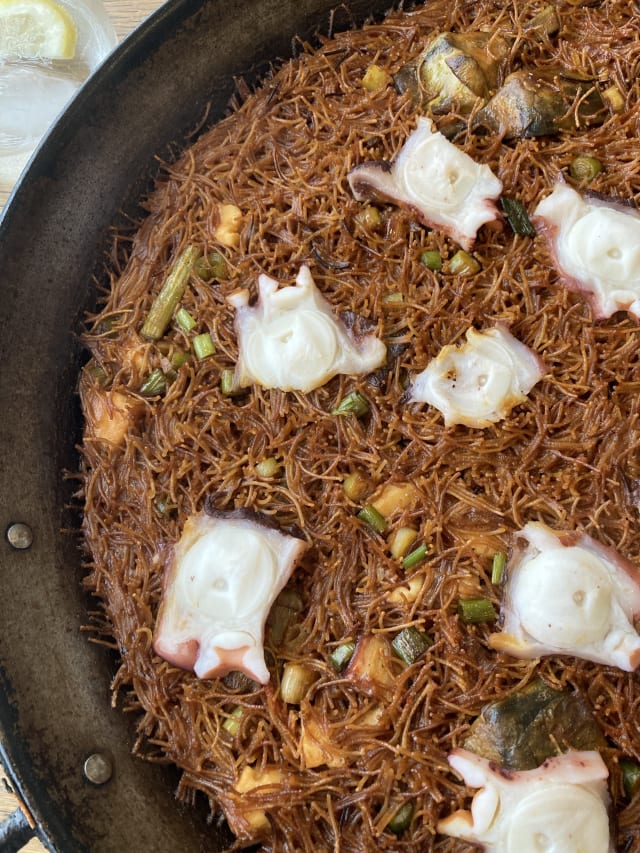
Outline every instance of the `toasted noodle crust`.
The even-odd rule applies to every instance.
[[[640,798],[626,799],[617,762],[623,755],[640,760],[640,697],[637,676],[565,656],[525,662],[498,655],[485,642],[495,625],[464,625],[457,616],[458,598],[486,596],[499,606],[500,589],[491,584],[491,554],[509,549],[511,534],[533,519],[560,530],[583,530],[636,563],[640,560],[638,489],[640,478],[640,326],[624,313],[596,322],[585,299],[561,287],[544,239],[514,236],[507,225],[482,227],[473,252],[483,267],[473,278],[431,272],[419,261],[422,251],[438,249],[446,261],[459,247],[393,205],[379,205],[382,221],[373,229],[357,219],[363,207],[348,190],[346,174],[359,161],[393,159],[416,124],[417,108],[391,85],[370,93],[360,82],[373,62],[391,74],[418,55],[436,31],[491,28],[516,39],[512,53],[530,67],[569,66],[620,90],[627,105],[598,128],[504,143],[494,134],[458,134],[454,143],[490,168],[530,212],[579,152],[593,154],[604,164],[589,189],[634,201],[640,192],[638,13],[634,3],[606,0],[594,6],[561,1],[562,33],[548,40],[524,35],[523,25],[544,3],[432,0],[422,10],[393,14],[384,22],[340,35],[286,64],[251,95],[241,88],[237,110],[203,135],[160,178],[138,231],[116,238],[110,265],[111,288],[87,325],[86,344],[112,389],[136,401],[120,441],[101,441],[88,417],[83,450],[84,533],[89,563],[86,586],[101,602],[93,623],[99,639],[120,653],[112,699],[139,716],[136,754],[153,761],[174,762],[183,772],[177,795],[188,803],[203,791],[216,820],[226,810],[245,844],[270,824],[263,851],[465,851],[468,845],[436,834],[437,821],[469,804],[470,793],[448,767],[447,754],[462,744],[482,706],[541,676],[552,686],[580,691],[593,709],[612,748],[606,752],[620,850],[640,846]],[[164,554],[178,540],[186,517],[201,512],[207,499],[220,510],[244,507],[271,515],[283,530],[295,525],[312,545],[291,580],[303,603],[292,630],[278,643],[265,636],[271,684],[236,686],[228,680],[201,680],[154,655],[151,643],[162,590]],[[368,377],[339,376],[309,394],[250,388],[237,397],[220,393],[220,372],[234,367],[238,356],[230,292],[247,286],[255,299],[260,272],[292,284],[303,262],[337,314],[384,338],[391,354],[387,367]],[[550,370],[506,420],[486,428],[445,427],[440,413],[426,405],[406,403],[405,384],[447,345],[461,341],[468,327],[489,328],[499,322],[541,357]],[[180,366],[165,393],[142,397],[137,391],[155,366],[167,369],[171,351],[145,343],[134,360],[127,355],[178,251],[190,244],[226,255],[229,279],[207,283],[193,274],[181,303],[216,342],[215,355]],[[408,667],[392,655],[383,690],[366,690],[331,667],[328,656],[339,644],[373,634],[389,641],[406,625],[415,625],[434,641],[424,656]],[[392,516],[389,530],[413,526],[430,549],[426,561],[405,573],[386,542],[355,514],[385,484],[413,482],[419,497]],[[300,706],[283,704],[277,689],[286,662],[305,662],[316,678]],[[303,729],[320,731],[334,754],[330,764],[305,768],[300,742]],[[215,239],[221,204],[240,209],[238,248]],[[331,410],[353,389],[369,400],[370,412],[360,417],[331,415]],[[384,827],[406,800],[415,805],[411,828],[398,837]],[[264,771],[267,787],[238,794],[233,789],[246,767]],[[341,483],[359,470],[369,491],[356,502],[348,500]],[[188,338],[173,323],[161,343],[185,351]],[[419,573],[425,578],[417,598],[392,593]],[[100,393],[97,372],[83,371],[82,398]],[[254,466],[272,456],[282,465],[274,476],[261,477]],[[221,728],[239,705],[243,710],[235,734]]]

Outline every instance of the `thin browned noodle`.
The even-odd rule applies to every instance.
[[[392,73],[418,55],[434,31],[496,28],[515,39],[515,64],[574,67],[622,90],[628,107],[599,128],[507,143],[492,135],[461,134],[455,143],[490,167],[530,211],[578,153],[592,153],[604,164],[591,189],[635,202],[640,195],[639,16],[634,3],[606,0],[592,7],[559,2],[563,25],[560,37],[539,41],[526,35],[522,25],[543,5],[536,2],[434,0],[416,11],[394,13],[384,22],[339,35],[283,66],[170,166],[147,202],[148,216],[133,238],[120,237],[115,244],[109,291],[85,338],[93,357],[111,377],[112,388],[140,398],[142,409],[117,450],[94,438],[89,420],[84,443],[84,530],[90,562],[86,584],[100,599],[99,634],[114,638],[122,660],[113,683],[114,701],[139,714],[137,753],[153,761],[171,761],[184,771],[178,794],[188,802],[203,791],[215,816],[234,805],[233,785],[245,765],[283,767],[287,782],[264,794],[244,794],[244,803],[266,809],[273,827],[264,851],[455,851],[466,847],[434,834],[437,820],[468,802],[469,793],[448,768],[446,754],[461,743],[482,706],[541,676],[553,686],[579,691],[590,703],[611,746],[607,753],[620,845],[640,845],[640,797],[626,801],[617,762],[622,755],[640,760],[640,697],[637,676],[568,657],[525,662],[497,656],[485,643],[489,627],[461,625],[455,608],[462,590],[499,600],[490,580],[490,557],[477,546],[484,537],[506,550],[513,532],[534,518],[560,529],[581,529],[639,562],[640,378],[638,323],[623,313],[598,322],[582,297],[561,287],[544,241],[513,236],[508,228],[484,227],[475,249],[483,270],[471,279],[431,273],[419,262],[422,251],[435,248],[447,259],[458,248],[441,234],[416,225],[409,213],[386,205],[380,230],[362,229],[345,175],[363,159],[392,160],[415,125],[416,107],[390,86],[372,95],[360,83],[372,61]],[[267,648],[272,683],[243,692],[222,680],[200,680],[156,657],[151,646],[166,549],[178,539],[186,517],[202,510],[207,497],[222,507],[249,506],[301,529],[313,547],[292,580],[305,605],[296,643]],[[238,351],[228,293],[242,285],[254,294],[261,271],[290,284],[304,262],[335,310],[352,312],[397,346],[387,371],[372,378],[338,377],[307,395],[252,388],[245,396],[227,398],[219,392],[220,371],[234,366]],[[550,372],[506,420],[484,430],[445,426],[436,410],[404,400],[403,379],[420,370],[446,345],[460,340],[469,326],[488,327],[499,321],[541,355]],[[182,303],[216,341],[215,357],[183,366],[164,396],[146,400],[136,393],[151,368],[162,364],[159,348],[145,343],[140,360],[130,358],[141,324],[173,258],[187,243],[215,251],[216,209],[220,203],[235,203],[245,215],[239,248],[226,251],[231,279],[212,284],[193,277]],[[358,469],[375,485],[411,480],[421,498],[398,522],[419,527],[430,547],[421,594],[415,604],[395,604],[388,594],[406,578],[381,538],[363,525],[341,487],[344,477]],[[393,689],[373,698],[333,671],[327,657],[339,643],[370,633],[392,634],[412,623],[436,641],[424,659],[398,673]],[[299,749],[302,713],[321,722],[346,760],[344,767],[304,768]],[[305,661],[319,676],[301,710],[278,697],[278,681],[286,661]],[[369,418],[332,417],[331,408],[350,390],[359,389],[373,404]],[[394,809],[407,799],[416,805],[412,828],[398,838],[384,828]],[[269,455],[284,463],[282,473],[272,481],[256,476],[255,465]],[[239,732],[231,738],[221,726],[237,704],[244,709]],[[377,726],[361,722],[374,704],[385,711]],[[173,327],[166,338],[182,349],[186,338]],[[158,500],[174,510],[160,515]]]

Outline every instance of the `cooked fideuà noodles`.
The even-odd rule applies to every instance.
[[[635,205],[640,197],[639,12],[632,0],[541,2],[434,0],[302,49],[249,93],[242,85],[230,113],[163,170],[135,232],[117,235],[110,263],[110,286],[84,335],[90,357],[79,383],[85,416],[82,481],[88,588],[97,598],[96,637],[119,653],[113,702],[138,715],[137,755],[180,767],[179,799],[208,798],[214,822],[226,818],[240,846],[277,851],[463,851],[474,843],[496,851],[637,849],[640,844],[640,715],[637,566],[640,562],[640,334],[633,292],[640,290],[640,246]],[[479,185],[470,161],[486,167],[481,223],[463,231],[468,183]],[[573,813],[589,801],[589,838],[572,834]],[[449,219],[440,181],[464,199]],[[469,806],[481,788],[484,808],[450,823],[446,819]],[[568,188],[573,202],[559,213],[549,203]],[[402,154],[408,139],[424,159]],[[416,201],[413,181],[422,187],[427,207]],[[601,811],[611,836],[603,841]]]

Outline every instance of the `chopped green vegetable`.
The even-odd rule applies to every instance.
[[[237,384],[235,377],[235,371],[231,369],[223,369],[220,374],[220,387],[221,393],[225,396],[233,396],[242,393],[243,389]]]
[[[406,802],[399,808],[389,822],[387,823],[386,828],[398,836],[408,829],[412,822],[414,811],[414,807],[412,803]]]
[[[102,387],[105,388],[110,384],[110,377],[104,368],[93,359],[85,367],[86,372]]]
[[[425,542],[405,556],[402,562],[403,568],[406,570],[411,569],[423,562],[428,554],[428,547]]]
[[[626,795],[630,798],[634,796],[640,789],[640,765],[632,760],[623,758],[619,763],[622,773],[623,783]]]
[[[602,171],[602,164],[597,158],[587,155],[577,155],[570,164],[569,169],[570,175],[576,180],[584,184],[589,183]]]
[[[464,250],[458,250],[450,260],[448,264],[448,273],[469,277],[478,273],[481,269],[481,265],[474,256]]]
[[[360,472],[353,472],[346,477],[343,482],[343,489],[345,494],[350,500],[357,501],[363,497],[369,488],[369,484],[367,478],[363,476]]]
[[[514,198],[502,196],[500,200],[500,204],[507,220],[513,232],[519,235],[532,237],[536,235],[536,230],[529,218],[527,211],[521,202]]]
[[[196,321],[188,311],[184,307],[180,307],[175,314],[175,321],[178,327],[182,331],[186,334],[193,330],[196,325]]]
[[[396,635],[392,642],[392,646],[397,655],[406,663],[410,665],[416,662],[428,649],[432,644],[431,639],[424,633],[414,626],[409,626]]]
[[[382,219],[379,209],[372,205],[367,205],[358,212],[355,217],[357,223],[367,230],[374,230],[382,224]]]
[[[223,723],[223,729],[233,736],[235,736],[239,730],[242,717],[244,713],[244,709],[240,706],[236,706],[231,713]]]
[[[192,343],[192,348],[197,359],[201,361],[215,354],[215,346],[210,333],[206,332],[194,337]]]
[[[200,256],[200,249],[192,245],[188,245],[177,258],[170,271],[165,282],[153,302],[141,330],[142,337],[151,340],[158,340],[163,337],[170,323],[175,310],[180,301],[195,262]]]
[[[396,292],[392,292],[387,294],[383,297],[383,303],[388,304],[400,303],[404,302],[404,297],[402,293]]]
[[[161,394],[166,390],[167,384],[167,380],[163,371],[159,368],[155,368],[149,375],[140,388],[140,393],[145,396],[155,396]]]
[[[442,270],[443,263],[441,255],[437,250],[426,250],[421,253],[420,262],[430,270],[436,272]]]
[[[380,533],[384,533],[388,527],[388,523],[384,516],[372,505],[368,503],[358,514],[358,518],[365,522],[377,532]]]
[[[369,412],[370,408],[368,400],[358,392],[354,391],[345,396],[336,407],[331,410],[331,415],[344,415],[353,414],[357,417],[361,417]]]
[[[171,363],[173,368],[177,370],[190,360],[190,353],[181,350],[177,350],[172,353],[171,359]]]
[[[472,624],[495,621],[497,617],[495,610],[491,601],[485,598],[474,598],[470,599],[460,599],[458,603],[458,614],[463,621],[468,624]]]
[[[194,266],[194,270],[201,279],[206,282],[213,280],[213,279],[224,280],[228,279],[228,266],[225,258],[220,252],[212,252],[205,257],[201,256],[196,262]]]
[[[332,667],[337,673],[342,672],[353,655],[355,648],[355,642],[349,641],[335,648],[330,655],[329,660]]]
[[[491,577],[492,583],[498,585],[502,583],[507,559],[505,552],[498,552],[493,556],[492,569],[492,573]]]
[[[281,467],[281,465],[275,457],[267,457],[257,464],[255,468],[256,472],[260,477],[271,478],[277,475]]]

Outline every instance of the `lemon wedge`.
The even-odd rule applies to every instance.
[[[0,0],[0,58],[45,59],[71,59],[75,54],[77,31],[73,18],[61,5],[50,0]]]

